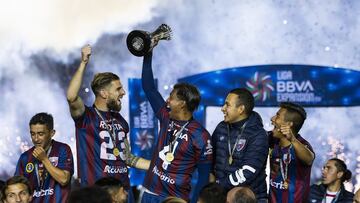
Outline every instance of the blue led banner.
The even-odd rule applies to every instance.
[[[133,154],[147,159],[151,160],[153,149],[157,134],[158,129],[157,120],[151,107],[143,91],[141,81],[140,79],[128,79],[129,93],[130,127],[130,138],[131,150]],[[130,177],[131,185],[138,185],[142,184],[145,175],[145,171],[136,169],[134,168],[130,168]]]
[[[179,79],[179,82],[188,82],[197,86],[201,92],[202,102],[200,107],[195,116],[200,120],[204,121],[204,106],[222,106],[227,93],[233,88],[244,87],[250,90],[253,94],[256,100],[256,106],[262,107],[267,106],[277,106],[281,102],[289,101],[298,103],[304,106],[311,106],[315,107],[328,106],[356,106],[360,105],[360,72],[358,71],[340,68],[306,65],[257,65],[259,66],[237,67],[231,68],[194,75]]]

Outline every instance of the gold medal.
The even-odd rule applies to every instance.
[[[173,153],[169,152],[168,152],[165,157],[165,158],[168,162],[172,162],[174,160],[174,156]]]
[[[115,147],[113,150],[113,154],[116,156],[119,156],[120,152],[118,148]]]
[[[287,181],[284,181],[283,185],[285,190],[289,189],[288,188],[288,184]]]
[[[232,155],[231,157],[230,155],[228,161],[230,166],[231,165],[233,161]]]

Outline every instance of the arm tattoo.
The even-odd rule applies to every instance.
[[[126,164],[132,167],[135,167],[137,163],[140,158],[141,157],[136,156],[131,153],[130,146],[127,139],[124,141],[125,145],[125,149],[126,161],[125,159]]]

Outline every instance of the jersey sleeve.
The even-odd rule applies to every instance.
[[[63,145],[60,150],[59,154],[59,158],[57,167],[63,170],[69,171],[72,176],[74,172],[74,166],[72,153],[71,148],[67,145]]]
[[[193,144],[194,147],[197,152],[194,154],[199,154],[199,163],[203,164],[204,163],[212,163],[213,161],[213,148],[210,135],[205,129],[201,129],[194,137],[195,137]]]
[[[158,91],[155,85],[155,82],[152,69],[152,53],[148,53],[150,54],[144,56],[142,71],[142,86],[145,93],[152,107],[152,108],[156,115],[158,115],[158,113],[165,103],[165,101],[161,95]]]
[[[23,155],[21,155],[17,163],[14,175],[22,175],[24,174],[25,166],[22,160],[23,160]]]
[[[85,110],[81,116],[77,118],[73,118],[73,119],[75,123],[76,128],[85,128],[86,126],[86,116],[89,112],[90,110],[88,106],[85,106]]]

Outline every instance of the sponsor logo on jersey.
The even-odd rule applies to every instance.
[[[49,189],[44,189],[46,190],[42,189],[37,191],[35,190],[33,194],[33,197],[39,197],[46,196],[50,196],[54,194],[54,189],[52,188],[47,188]]]
[[[103,171],[103,172],[111,174],[123,173],[127,173],[127,169],[128,171],[127,167],[119,166],[112,166],[106,165]]]
[[[175,184],[175,180],[163,172],[159,170],[155,165],[152,171],[155,175],[157,175],[160,179],[161,180],[168,183],[173,184]]]
[[[285,186],[283,181],[277,182],[273,181],[275,180],[270,179],[270,182],[269,180],[271,187],[277,188],[275,189],[279,189],[286,190]]]

